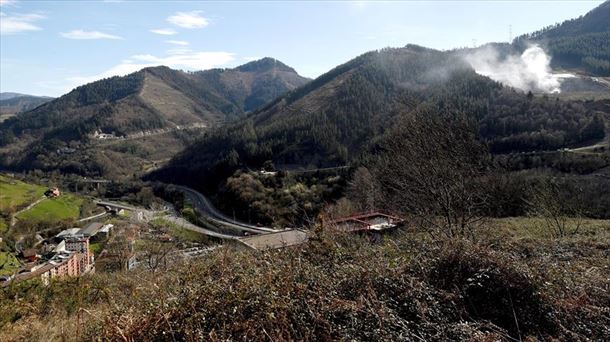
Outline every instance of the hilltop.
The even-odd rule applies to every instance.
[[[369,52],[337,67],[302,87],[290,92],[244,118],[219,130],[209,133],[174,159],[164,170],[160,170],[157,175],[165,180],[187,182],[197,186],[197,174],[211,176],[210,184],[239,168],[260,168],[265,161],[271,161],[280,169],[287,167],[318,168],[344,165],[355,162],[368,151],[373,151],[376,143],[395,122],[400,117],[432,108],[445,112],[463,113],[476,122],[482,139],[486,141],[493,153],[524,152],[539,150],[553,150],[604,136],[604,121],[596,117],[595,112],[576,102],[554,100],[547,97],[532,97],[504,86],[476,73],[461,57],[460,53],[444,52],[410,45],[406,47]]]
[[[4,92],[0,94],[0,123],[18,113],[28,111],[52,100],[52,97],[42,96],[37,96],[15,93]]]
[[[306,78],[301,77],[292,69],[287,69],[281,62],[267,68],[228,69],[189,73],[164,67],[150,67],[123,77],[113,77],[81,86],[61,97],[7,120],[0,125],[0,164],[15,169],[61,169],[82,174],[106,174],[101,164],[106,164],[104,160],[93,161],[78,152],[91,141],[94,133],[99,132],[118,138],[123,137],[155,135],[192,127],[210,127],[241,117],[256,106],[307,82]],[[166,133],[163,139],[150,138],[151,142],[135,148],[140,151],[146,150],[142,159],[152,155],[154,160],[164,160],[184,146],[184,137],[167,138]],[[142,165],[132,147],[118,147],[121,156],[114,156],[126,161],[124,166],[132,170],[129,164]],[[71,157],[69,161],[56,150],[70,151]],[[80,166],[66,166],[65,162],[79,162]],[[134,172],[118,170],[119,175]],[[130,149],[133,153],[124,153]]]

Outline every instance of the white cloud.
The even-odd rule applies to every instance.
[[[3,13],[2,14],[0,22],[0,35],[7,35],[19,33],[21,32],[41,30],[41,28],[33,24],[33,23],[46,17],[38,14],[22,14],[10,15]]]
[[[183,68],[195,70],[201,70],[213,68],[222,65],[226,64],[234,60],[234,54],[226,52],[190,52],[192,53],[179,54],[175,54],[164,57],[157,57],[149,54],[137,55],[132,56],[132,59],[142,62],[149,63],[152,65],[164,65],[175,68]]]
[[[209,24],[209,20],[201,15],[202,11],[192,11],[190,12],[178,12],[171,16],[167,18],[167,21],[177,26],[190,29],[199,28],[203,28]]]
[[[138,64],[128,60],[125,60],[120,64],[113,67],[99,74],[90,76],[75,76],[67,78],[68,83],[65,90],[69,90],[78,86],[81,85],[93,82],[98,80],[115,76],[123,76],[137,71],[143,68],[151,66],[152,65],[144,63]]]
[[[368,1],[346,1],[345,3],[347,4],[349,12],[353,14],[362,14],[368,7],[370,2]]]
[[[15,3],[18,1],[14,0],[0,0],[0,7],[10,5],[16,4]]]
[[[124,38],[118,36],[96,31],[72,30],[73,31],[59,33],[65,38],[80,40],[94,40],[103,39],[120,40]]]
[[[226,64],[234,60],[234,54],[226,52],[190,52],[179,54],[173,54],[163,57],[159,57],[148,54],[135,55],[123,61],[119,64],[97,75],[89,76],[76,76],[67,78],[66,91],[70,90],[79,85],[114,76],[123,76],[137,71],[147,67],[164,65],[172,68],[192,70],[203,70],[218,67]]]
[[[242,57],[243,60],[247,62],[255,61],[261,59],[262,59],[262,57],[254,56],[245,56],[247,57]]]
[[[182,55],[191,53],[194,52],[190,49],[182,47],[179,47],[175,48],[167,50],[167,54],[170,55]]]
[[[189,42],[188,41],[174,40],[166,40],[165,43],[176,45],[183,46],[188,46],[189,44]]]
[[[150,32],[161,35],[174,35],[178,32],[172,29],[166,28],[164,29],[154,29],[150,30]]]

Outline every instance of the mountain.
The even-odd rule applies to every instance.
[[[26,96],[26,94],[17,93],[11,92],[0,92],[0,101],[10,99],[16,97],[22,96]]]
[[[35,96],[16,93],[9,93],[5,92],[0,94],[0,122],[1,122],[18,113],[30,110],[35,108],[54,99],[52,97],[40,96]]]
[[[26,169],[37,168],[50,170],[58,167],[67,159],[52,152],[71,145],[85,146],[91,142],[98,142],[92,134],[99,132],[110,135],[107,137],[129,139],[139,136],[151,136],[191,127],[209,127],[241,117],[260,103],[270,101],[278,95],[306,83],[308,79],[301,77],[294,70],[275,60],[268,58],[253,62],[234,69],[217,69],[192,73],[174,70],[166,67],[150,67],[123,77],[113,77],[81,86],[61,97],[20,115],[7,120],[0,125],[0,165],[11,168]],[[182,146],[183,142],[167,141],[158,147],[173,152],[178,151],[172,144]],[[69,168],[85,174],[91,168],[99,170],[93,173],[103,173],[100,167],[82,166]],[[149,144],[144,147],[149,155],[159,155],[158,150]],[[161,153],[160,159],[167,159],[167,153]]]
[[[258,169],[267,161],[272,161],[278,169],[330,167],[356,163],[370,153],[375,153],[376,143],[400,116],[423,111],[466,115],[478,125],[480,137],[487,142],[492,152],[500,153],[541,150],[552,150],[605,135],[603,121],[596,117],[594,112],[577,103],[527,95],[504,86],[476,73],[464,59],[459,51],[444,52],[407,44],[405,48],[385,49],[364,54],[332,70],[309,83],[288,93],[236,122],[217,130],[207,132],[205,136],[176,157],[162,169],[155,172],[149,177],[177,183],[185,183],[203,190],[212,191],[237,169],[251,168]]]
[[[583,16],[554,25],[535,32],[517,37],[513,43],[518,46],[524,47],[531,42],[540,43],[550,52],[553,57],[552,63],[553,67],[580,69],[592,75],[599,76],[610,76],[610,1],[606,1]]]
[[[309,80],[298,75],[296,71],[292,68],[275,59],[267,57],[262,59],[245,64],[234,69],[217,69],[207,70],[193,74],[198,80],[212,86],[217,93],[225,94],[231,102],[238,105],[240,109],[247,112],[255,109],[282,95],[288,91],[296,88],[308,82]]]

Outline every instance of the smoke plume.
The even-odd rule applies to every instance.
[[[520,55],[508,55],[502,58],[496,49],[490,46],[479,49],[477,51],[466,56],[466,60],[475,70],[478,73],[509,86],[525,91],[553,93],[551,92],[560,92],[561,83],[564,78],[575,77],[570,74],[553,74],[550,65],[550,58],[541,47],[537,45],[533,45],[528,48]]]

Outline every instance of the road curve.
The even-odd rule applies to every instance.
[[[198,232],[208,236],[229,240],[234,240],[239,238],[239,236],[236,236],[219,233],[193,224],[183,218],[179,217],[171,216],[168,215],[163,217],[164,219],[177,225],[182,228]]]
[[[253,233],[264,233],[277,232],[281,230],[265,227],[261,227],[234,220],[230,218],[218,211],[204,195],[188,187],[177,185],[173,185],[187,195],[190,195],[191,202],[200,213],[206,215],[211,220],[217,223],[236,229]]]

